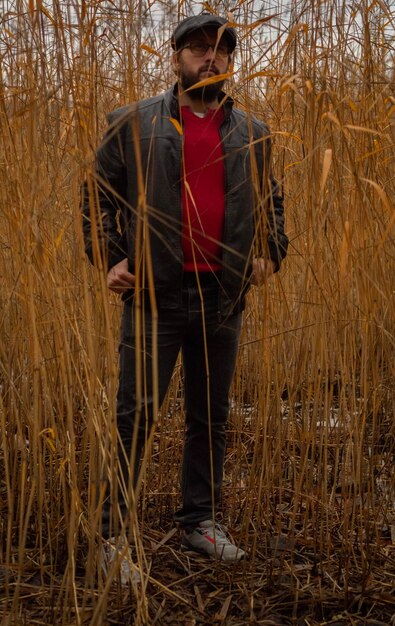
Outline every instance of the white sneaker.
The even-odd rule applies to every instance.
[[[136,583],[142,582],[139,571],[133,563],[129,546],[125,540],[121,537],[117,539],[114,537],[103,541],[101,549],[101,565],[104,575],[107,576],[116,560],[114,580],[118,575],[122,586],[127,586],[129,582]]]
[[[245,551],[239,548],[227,538],[223,528],[219,524],[215,524],[210,520],[200,522],[191,532],[184,530],[181,545],[181,550],[186,551],[190,550],[208,555],[227,563],[238,561],[245,555]]]

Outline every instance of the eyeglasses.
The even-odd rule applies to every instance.
[[[227,57],[230,53],[228,46],[224,43],[212,44],[201,42],[190,42],[182,46],[181,50],[185,48],[189,48],[193,56],[198,57],[204,57],[210,47],[216,56],[222,58]]]

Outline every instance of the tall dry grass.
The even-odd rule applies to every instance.
[[[306,594],[323,609],[338,597],[339,606],[358,611],[371,593],[387,607],[394,577],[394,285],[394,17],[390,3],[277,3],[269,13],[249,0],[237,3],[214,2],[209,6],[222,13],[232,7],[241,43],[230,88],[240,106],[269,121],[274,139],[274,166],[285,192],[290,252],[281,272],[264,288],[250,293],[233,392],[223,498],[224,519],[250,550],[250,558],[233,580],[242,597],[240,623],[254,615],[254,597],[271,611],[280,602],[291,619],[303,614]],[[104,273],[90,268],[84,256],[79,215],[80,184],[104,129],[106,113],[118,105],[159,92],[172,83],[167,39],[179,17],[201,9],[201,3],[143,2],[49,2],[9,0],[1,18],[0,268],[2,280],[0,323],[1,508],[0,613],[4,624],[154,623],[161,623],[168,609],[175,623],[186,623],[168,608],[174,602],[211,620],[210,604],[199,599],[199,577],[194,597],[183,594],[171,571],[155,565],[160,542],[169,530],[168,549],[176,545],[171,518],[178,501],[178,481],[182,443],[182,368],[178,364],[162,413],[161,434],[155,439],[135,517],[128,531],[134,538],[136,562],[143,572],[143,586],[122,598],[102,576],[97,565],[97,536],[101,520],[94,495],[108,466],[114,476],[114,401],[117,379],[116,354],[120,301],[107,293]],[[294,549],[280,551],[280,563],[273,561],[273,540],[283,536]],[[282,596],[271,606],[271,586],[279,584],[289,574]],[[222,621],[232,613],[224,600]],[[183,567],[175,551],[169,561]],[[359,592],[359,604],[348,600]]]

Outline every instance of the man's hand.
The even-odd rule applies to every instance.
[[[250,279],[251,284],[257,286],[262,286],[267,280],[274,272],[275,268],[275,262],[270,259],[264,258],[255,258],[253,261],[253,270]]]
[[[116,293],[120,294],[124,293],[135,286],[135,276],[128,271],[128,262],[127,257],[120,262],[112,267],[109,271],[107,275],[107,285],[109,289]]]

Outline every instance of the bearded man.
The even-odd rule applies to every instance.
[[[119,550],[117,521],[126,522],[130,506],[130,495],[137,483],[142,450],[151,433],[157,410],[164,399],[180,349],[182,353],[185,393],[185,438],[181,476],[182,506],[174,515],[182,530],[181,549],[200,552],[228,563],[239,560],[244,554],[217,522],[224,461],[230,388],[235,368],[245,296],[251,285],[261,285],[279,268],[289,242],[284,232],[283,201],[270,169],[270,139],[267,125],[234,107],[232,99],[221,91],[237,44],[235,31],[223,18],[205,13],[185,19],[176,26],[172,38],[172,63],[178,82],[167,92],[114,111],[109,117],[110,126],[96,157],[95,188],[86,184],[83,204],[86,251],[92,263],[106,263],[108,288],[123,296],[124,306],[121,326],[119,387],[117,397],[117,426],[119,437],[119,489],[112,488],[103,508],[102,528],[106,557],[111,558],[111,546]],[[121,574],[127,580],[127,563],[123,563]]]

